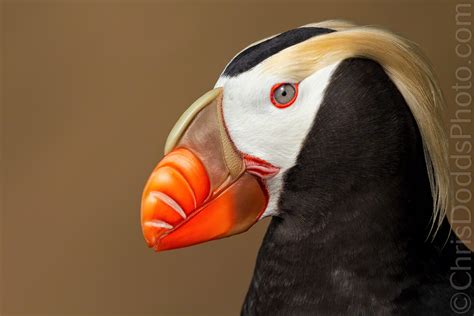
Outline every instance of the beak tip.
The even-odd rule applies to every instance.
[[[154,247],[154,246],[156,242],[154,237],[145,236],[144,239],[148,247],[150,248]]]
[[[142,232],[144,240],[149,248],[156,248],[160,241],[160,238],[163,233],[163,228],[149,227],[142,225]]]

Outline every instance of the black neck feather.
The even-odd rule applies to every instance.
[[[242,311],[244,315],[376,315],[408,314],[450,315],[449,297],[454,292],[448,281],[449,268],[455,255],[455,246],[448,241],[456,241],[445,223],[434,242],[428,241],[432,212],[432,201],[419,131],[408,107],[398,90],[379,64],[365,59],[348,59],[340,64],[327,88],[323,102],[295,166],[286,175],[284,190],[279,203],[280,216],[272,220],[259,253],[253,279]]]

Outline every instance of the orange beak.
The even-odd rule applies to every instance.
[[[144,237],[149,246],[158,251],[183,247],[229,236],[246,231],[259,219],[268,202],[268,194],[262,179],[248,172],[242,156],[234,147],[225,127],[222,115],[222,88],[212,90],[196,101],[183,115],[178,121],[169,136],[165,148],[165,156],[151,174],[143,192],[141,210],[141,221]]]

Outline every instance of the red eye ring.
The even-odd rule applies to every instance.
[[[286,83],[278,83],[272,86],[270,93],[270,99],[274,106],[281,109],[286,108],[290,106],[294,103],[297,98],[298,94],[298,90],[299,84],[297,83],[288,83],[284,82]],[[285,103],[280,103],[276,100],[275,99],[274,94],[275,96],[275,91],[283,85],[290,85],[294,87],[295,92],[293,96],[290,100]]]

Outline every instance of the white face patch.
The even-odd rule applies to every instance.
[[[334,63],[320,70],[306,78],[299,83],[297,100],[291,106],[281,109],[276,107],[271,103],[270,94],[272,86],[278,83],[296,83],[289,79],[266,73],[258,66],[235,77],[220,77],[215,86],[224,88],[223,107],[223,116],[231,138],[239,151],[264,160],[280,168],[280,173],[266,181],[270,197],[268,205],[261,218],[277,214],[277,205],[283,186],[283,177],[286,171],[293,167],[323,99],[325,89],[328,85],[331,77],[339,63]]]

